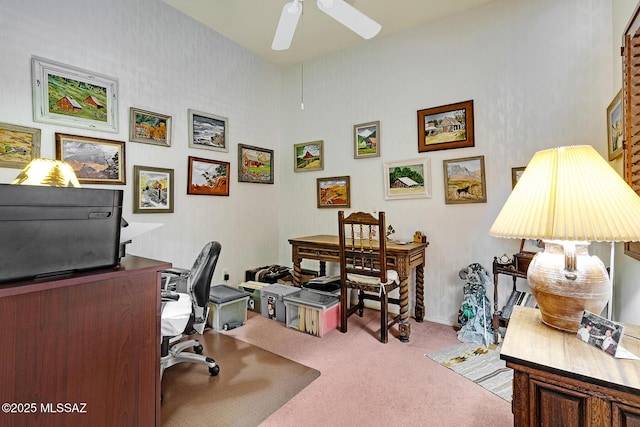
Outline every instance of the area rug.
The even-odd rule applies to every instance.
[[[181,363],[165,370],[161,388],[162,392],[161,418],[163,427],[178,426],[203,426],[232,427],[256,426],[288,401],[318,377],[321,372],[224,334],[209,330],[199,338],[204,348],[203,354],[212,357],[221,368],[218,376],[211,377],[206,366],[188,363]]]
[[[481,386],[509,402],[511,402],[512,396],[512,387],[513,373],[512,369],[506,367],[505,361],[501,360],[499,356],[500,352],[500,347],[492,348],[488,348],[480,344],[474,343],[465,343],[452,346],[425,356],[448,368]]]

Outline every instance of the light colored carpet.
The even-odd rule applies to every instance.
[[[500,359],[500,346],[494,349],[475,343],[463,343],[426,355],[426,356],[490,391],[510,403],[512,399],[512,389],[513,373],[512,369],[506,367],[506,362]]]
[[[219,376],[210,377],[207,366],[187,363],[178,364],[167,369],[162,380],[162,391],[163,397],[161,413],[163,427],[188,425],[196,427],[201,426],[232,427],[256,426],[292,398],[320,375],[319,371],[250,344],[208,329],[199,339],[204,348],[203,354],[212,357],[220,366]]]

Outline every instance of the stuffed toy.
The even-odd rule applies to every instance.
[[[459,273],[459,277],[466,282],[463,288],[463,300],[458,315],[458,322],[461,327],[457,335],[459,340],[463,342],[474,342],[488,344],[493,338],[491,306],[486,294],[485,286],[489,283],[489,276],[486,270],[478,263],[474,263],[461,269]]]

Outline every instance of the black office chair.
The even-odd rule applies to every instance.
[[[221,244],[217,242],[209,242],[204,246],[190,270],[175,268],[169,269],[162,272],[163,281],[161,327],[162,338],[161,349],[161,379],[165,369],[182,362],[198,363],[208,366],[210,375],[218,375],[220,369],[213,359],[202,354],[203,348],[197,339],[181,340],[184,335],[189,335],[196,333],[202,334],[205,328],[209,309],[208,303],[212,277],[221,251]],[[185,351],[192,346],[194,352]]]

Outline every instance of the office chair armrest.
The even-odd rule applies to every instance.
[[[180,286],[180,288],[184,287],[186,290],[186,281],[190,274],[190,270],[186,269],[178,268],[174,267],[169,269],[163,270],[161,272],[162,282],[161,286],[163,290],[177,290],[180,284],[184,284],[184,286]]]

